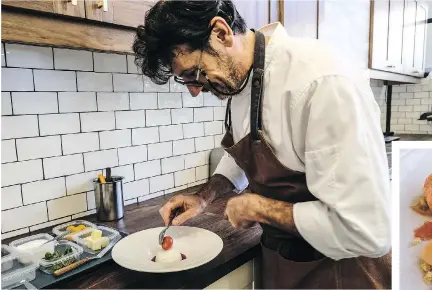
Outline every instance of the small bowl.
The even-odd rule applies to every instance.
[[[68,246],[72,249],[72,252],[57,259],[56,260],[48,261],[43,258],[40,261],[40,270],[48,274],[53,274],[55,271],[67,266],[79,260],[80,256],[83,252],[83,250],[80,246],[68,241],[60,241],[55,243],[54,252],[59,251],[63,253]]]
[[[29,256],[26,253],[22,254],[15,252],[12,247],[12,252],[10,255],[6,255],[2,257],[1,281],[1,285],[2,289],[8,289],[11,285],[20,286],[23,282],[28,283],[36,278],[36,272],[38,264],[32,262],[28,263],[21,263],[22,256]],[[7,268],[3,268],[4,264],[9,266]],[[26,284],[31,286],[31,284]],[[22,288],[16,287],[18,289]],[[2,247],[3,250],[3,244]]]
[[[109,242],[119,238],[120,236],[119,232],[116,230],[108,227],[100,226],[99,226],[95,229],[88,229],[81,232],[79,232],[73,236],[73,240],[78,244],[83,247],[84,251],[91,254],[96,254],[100,252],[100,250],[96,251],[93,250],[88,247],[87,246],[87,241],[84,239],[90,236],[93,230],[101,230],[102,232],[102,237],[107,237],[109,240]]]
[[[22,248],[23,245],[38,240],[43,240],[47,241],[53,239],[51,235],[43,233],[44,234],[38,234],[16,240],[10,243],[9,246],[16,252],[22,255],[18,257],[21,263],[27,264],[32,262],[38,264],[39,262],[44,256],[46,252],[54,253],[54,240],[41,245],[25,249]]]
[[[13,266],[13,259],[16,255],[13,254],[12,248],[6,245],[1,245],[1,267],[2,271],[6,271],[11,269]]]
[[[93,223],[83,220],[76,220],[63,224],[59,225],[53,228],[52,232],[57,236],[64,234],[66,232],[66,228],[69,226],[76,226],[81,224],[86,226],[88,228],[97,228],[97,225]],[[72,233],[65,236],[64,238],[71,241],[73,240],[73,236],[81,232],[75,232],[77,233]]]

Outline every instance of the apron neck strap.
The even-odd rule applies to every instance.
[[[264,34],[258,31],[255,31],[255,45],[254,52],[253,75],[252,79],[251,102],[251,110],[250,114],[251,120],[250,127],[252,140],[259,143],[260,139],[258,132],[262,128],[261,115],[261,109],[264,84],[263,85],[264,77],[265,49],[265,39]]]
[[[225,128],[226,132],[228,132],[232,133],[231,129],[232,125],[231,116],[231,97],[230,97],[227,102],[226,110],[225,115]]]
[[[250,114],[251,120],[250,127],[252,140],[258,142],[261,140],[258,131],[262,129],[261,114],[261,107],[263,92],[264,65],[265,59],[265,38],[263,34],[259,31],[251,30],[255,32],[255,43],[254,52],[253,73],[252,79],[251,100],[251,110]],[[231,97],[230,97],[227,104],[225,118],[225,127],[227,132],[231,132],[232,125],[231,124]]]

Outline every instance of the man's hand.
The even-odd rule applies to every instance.
[[[168,224],[171,217],[175,209],[180,208],[180,213],[173,221],[172,225],[180,225],[188,220],[204,211],[206,204],[205,200],[201,197],[197,195],[183,195],[179,194],[171,198],[159,211],[166,225]]]
[[[267,224],[280,229],[291,233],[295,235],[299,235],[294,222],[293,213],[293,204],[268,198],[255,194],[245,193],[230,199],[227,204],[225,212],[225,215],[229,220],[234,228],[243,228],[252,226],[254,222],[258,222],[262,224]]]
[[[228,201],[225,212],[225,215],[228,219],[234,228],[244,228],[251,227],[258,219],[256,208],[257,210],[259,203],[259,196],[255,194],[244,193],[238,196],[232,198]]]
[[[212,202],[215,199],[233,190],[235,188],[226,177],[216,174],[211,177],[207,183],[203,185],[201,189],[195,195],[177,195],[172,198],[160,209],[160,213],[166,225],[169,223],[169,220],[175,209],[180,208],[180,214],[173,221],[173,225],[180,225],[182,224],[191,218],[203,212],[206,206]]]

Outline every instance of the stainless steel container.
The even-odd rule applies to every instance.
[[[95,196],[97,215],[97,219],[100,221],[110,221],[117,220],[123,218],[124,214],[123,187],[123,177],[117,176],[112,176],[110,182],[100,183],[99,179],[94,179]]]

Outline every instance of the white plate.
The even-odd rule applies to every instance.
[[[168,263],[158,263],[151,260],[161,248],[158,242],[158,237],[163,227],[149,229],[138,232],[124,238],[117,243],[112,251],[113,260],[122,267],[141,272],[161,273],[182,271],[200,266],[214,259],[221,251],[223,247],[223,242],[221,238],[214,233],[204,229],[193,227],[180,226],[174,227],[169,228],[166,234],[172,237],[174,241],[173,246],[175,248],[187,257],[186,259],[178,262]]]
[[[415,246],[410,246],[414,238],[414,230],[422,225],[428,218],[415,213],[410,206],[414,199],[421,195],[424,182],[427,176],[432,173],[432,150],[420,149],[413,149],[409,150],[405,149],[400,151],[400,169],[399,173],[400,179],[399,187],[400,195],[400,270],[400,289],[406,289],[427,290],[431,288],[423,282],[423,275],[418,265],[418,261],[421,251],[428,242],[423,242]]]

